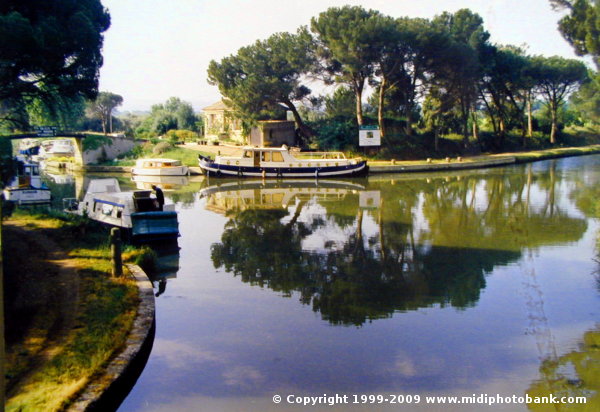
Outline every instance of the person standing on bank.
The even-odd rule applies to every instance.
[[[164,201],[164,195],[162,190],[158,187],[154,185],[152,185],[152,189],[155,191],[156,197],[158,204],[158,209],[161,211],[163,211]]]

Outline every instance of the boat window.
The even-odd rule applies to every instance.
[[[103,204],[102,207],[102,213],[105,215],[111,215],[114,207],[113,205]]]
[[[246,158],[252,158],[252,152],[250,151],[244,151],[243,157]]]
[[[273,152],[272,155],[272,161],[275,162],[283,162],[284,160],[282,154],[283,153],[277,152]]]
[[[261,150],[261,161],[267,162],[271,161],[271,159],[270,152],[262,152]]]
[[[122,213],[124,211],[120,208],[117,208],[116,215],[116,217],[120,219],[122,217]]]

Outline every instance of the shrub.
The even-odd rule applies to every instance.
[[[355,147],[358,142],[358,129],[354,120],[342,117],[322,119],[316,121],[307,123],[315,132],[316,136],[311,139],[311,144],[315,144],[320,150],[340,150]]]
[[[155,146],[152,151],[155,154],[159,155],[173,148],[173,146],[170,142],[164,141],[162,141]]]
[[[194,132],[187,130],[178,130],[172,129],[167,132],[166,135],[169,141],[173,142],[175,144],[178,142],[191,141],[195,140],[197,136]]]
[[[107,136],[98,134],[87,134],[83,142],[83,150],[86,151],[95,150],[105,145],[109,145],[109,146],[113,144],[113,139]]]

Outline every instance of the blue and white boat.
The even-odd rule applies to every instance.
[[[150,190],[121,191],[117,179],[113,178],[91,180],[87,191],[81,203],[74,199],[65,199],[65,210],[74,213],[81,215],[108,225],[118,227],[125,230],[127,236],[134,242],[146,242],[150,241],[175,239],[179,236],[178,217],[173,204],[159,205],[157,200]]]
[[[368,167],[366,161],[359,158],[347,159],[342,152],[292,152],[285,145],[279,148],[269,147],[245,147],[241,156],[216,156],[214,160],[204,156],[199,155],[199,166],[207,176],[230,177],[301,178],[320,178],[362,176],[368,172]]]
[[[15,176],[3,191],[4,199],[22,205],[46,204],[51,202],[51,191],[42,180],[40,174],[40,166],[36,163],[17,161],[17,172]]]

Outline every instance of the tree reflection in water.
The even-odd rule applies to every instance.
[[[560,356],[554,353],[542,357],[539,371],[540,377],[531,384],[527,391],[528,395],[532,397],[586,397],[586,404],[562,404],[558,405],[538,404],[528,404],[529,409],[536,411],[554,410],[567,411],[600,411],[600,326],[585,332],[579,344],[578,348]],[[590,218],[600,218],[600,184],[591,184],[581,178],[582,174],[576,182],[570,196],[575,202],[580,211]],[[597,287],[600,292],[600,271],[595,274]]]
[[[406,180],[395,183],[389,180],[371,182],[365,189],[378,192],[382,201],[374,208],[362,208],[356,191],[334,201],[321,200],[314,192],[315,183],[311,183],[313,197],[298,198],[293,205],[274,204],[269,207],[263,203],[269,188],[253,189],[260,208],[253,208],[246,195],[244,207],[239,207],[240,202],[222,201],[237,207],[227,209],[228,220],[220,242],[211,246],[213,264],[251,284],[269,288],[289,297],[297,292],[300,300],[332,324],[359,326],[368,321],[389,317],[396,311],[407,311],[437,305],[463,309],[476,304],[486,283],[486,276],[496,267],[518,261],[525,249],[577,240],[586,230],[586,220],[571,216],[553,202],[559,179],[552,169],[534,175],[529,167],[523,167],[520,174],[499,172],[486,175],[474,175]],[[320,247],[305,247],[305,242],[315,234],[324,239]],[[331,233],[345,233],[345,239],[341,241],[330,238]],[[533,189],[545,198],[532,202]],[[229,196],[236,196],[236,191],[228,187]],[[244,183],[237,188],[242,193]]]

